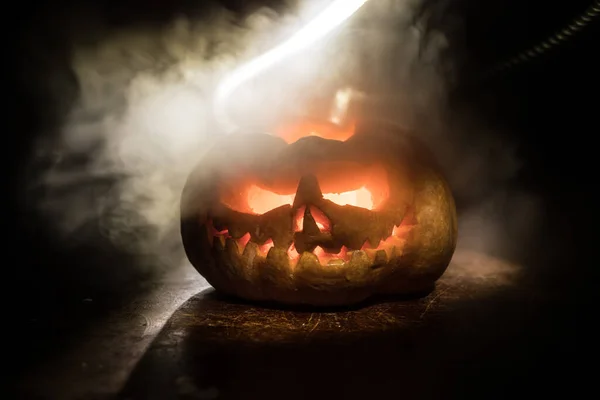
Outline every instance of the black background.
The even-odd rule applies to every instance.
[[[526,163],[513,183],[541,194],[545,200],[544,233],[528,256],[528,280],[541,288],[548,301],[538,314],[539,340],[548,344],[537,361],[528,373],[554,379],[555,384],[580,389],[591,383],[585,364],[594,359],[593,328],[597,267],[596,170],[598,123],[598,50],[600,46],[598,21],[579,35],[546,55],[486,82],[469,85],[478,72],[552,34],[588,6],[590,1],[560,2],[496,0],[487,2],[475,1],[431,2],[425,6],[432,14],[429,27],[446,30],[454,50],[465,61],[459,87],[453,99],[457,107],[466,107],[506,128],[520,143],[520,155]],[[11,299],[4,304],[9,311],[4,327],[16,342],[11,342],[9,371],[19,374],[77,335],[78,329],[93,320],[88,308],[83,318],[79,303],[73,305],[72,300],[91,295],[108,299],[93,313],[104,314],[133,294],[125,283],[140,278],[136,270],[91,268],[92,275],[77,275],[77,264],[83,262],[96,264],[133,262],[101,242],[67,250],[47,237],[38,217],[28,208],[22,196],[33,138],[41,134],[55,134],[65,112],[76,98],[77,86],[69,65],[69,44],[60,27],[76,10],[69,1],[46,3],[20,3],[5,14],[5,27],[16,26],[7,37],[14,54],[4,56],[10,72],[7,82],[16,89],[6,100],[13,111],[6,114],[11,122],[5,134],[10,140],[5,148],[6,172],[10,183],[7,188],[9,226],[5,231],[5,292]],[[163,24],[175,14],[189,12],[202,17],[209,8],[187,1],[107,1],[95,4],[114,25]],[[243,13],[268,2],[221,2]],[[56,80],[73,83],[59,98],[51,88]],[[41,330],[28,328],[27,322],[32,314],[46,322]],[[552,391],[543,381],[532,378],[533,393]],[[559,249],[559,255],[549,261],[541,254],[549,245]],[[464,23],[454,24],[452,16],[464,17]],[[556,346],[568,346],[568,351],[551,351]]]

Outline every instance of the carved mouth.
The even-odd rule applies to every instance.
[[[209,218],[205,225],[208,239],[213,249],[218,241],[223,248],[230,242],[229,246],[236,248],[238,254],[244,254],[249,244],[256,248],[256,254],[251,255],[266,258],[274,247],[279,255],[286,252],[290,266],[296,265],[299,259],[306,253],[316,256],[322,266],[343,263],[351,260],[355,252],[359,251],[365,254],[374,264],[383,264],[392,258],[400,256],[408,234],[416,223],[413,209],[398,199],[386,198],[377,210],[347,204],[341,205],[325,197],[321,191],[318,179],[313,175],[306,175],[301,178],[291,204],[286,204],[273,208],[262,214],[248,213],[225,202],[216,202],[208,212]]]
[[[327,217],[315,207],[300,206],[296,211],[290,213],[290,222],[294,229],[293,241],[289,244],[278,247],[286,250],[292,267],[296,265],[303,254],[306,253],[315,255],[323,266],[329,265],[333,266],[343,264],[350,261],[354,257],[368,257],[374,267],[385,264],[389,259],[401,256],[409,232],[416,226],[413,212],[409,210],[399,225],[394,225],[391,234],[374,245],[368,238],[360,247],[354,248],[339,244],[339,241],[331,231],[331,223]],[[229,238],[230,245],[235,244],[238,254],[243,255],[250,246],[256,250],[256,256],[266,258],[275,245],[272,237],[263,237],[263,240],[253,240],[250,232],[246,232],[240,235],[239,231],[233,237],[227,225],[220,221],[217,228],[210,218],[205,224],[208,240],[211,247],[225,248]]]

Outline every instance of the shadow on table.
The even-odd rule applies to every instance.
[[[442,285],[425,298],[401,301],[385,301],[354,310],[320,313],[281,310],[250,305],[224,298],[209,290],[196,294],[177,310],[136,367],[121,394],[124,399],[293,399],[484,398],[504,397],[513,393],[539,393],[549,390],[548,380],[561,371],[548,362],[558,354],[546,351],[558,337],[552,329],[553,317],[543,311],[543,305],[527,301],[528,294],[512,289],[497,290],[488,296],[482,296],[475,284]]]

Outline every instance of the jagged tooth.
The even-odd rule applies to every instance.
[[[342,266],[330,266],[332,267],[323,266],[317,256],[312,253],[304,252],[301,257],[294,271],[294,280],[298,288],[309,288],[321,290],[328,287],[327,291],[337,287],[341,284],[347,283],[346,272],[346,268]]]
[[[293,222],[293,216],[294,214],[290,205],[287,204],[271,210],[261,216],[259,222],[260,227],[273,242],[276,247],[286,248],[291,244],[294,229]]]
[[[243,253],[247,244],[249,243],[250,237],[249,233],[246,233],[239,238],[234,238],[235,241],[238,249],[238,253],[240,254],[244,254]],[[248,235],[247,240],[240,240],[245,237],[247,235]]]
[[[368,248],[366,249],[362,249],[372,262],[374,260],[377,250],[372,248]]]
[[[377,250],[375,254],[374,260],[374,264],[377,265],[379,265],[387,263],[387,255],[385,251],[386,250]]]
[[[254,265],[253,264],[255,259],[257,254],[258,254],[258,246],[256,243],[249,241],[246,245],[242,254],[243,260],[247,260],[248,266]]]
[[[224,269],[227,270],[228,275],[237,277],[244,276],[247,271],[247,268],[245,268],[238,252],[238,248],[237,244],[234,239],[229,237],[230,238],[226,238],[225,243],[224,251],[222,255],[224,259]]]
[[[350,259],[346,266],[346,280],[351,281],[359,282],[363,280],[371,264],[371,260],[363,250],[357,250],[352,252]]]
[[[219,235],[219,236],[214,237],[213,242],[213,248],[218,251],[223,251],[225,247],[225,238],[223,235]]]
[[[287,251],[283,249],[275,247],[271,247],[268,252],[266,258],[269,261],[271,261],[279,265],[288,264],[289,266],[289,258],[287,254]]]
[[[327,266],[340,267],[342,267],[345,263],[345,261],[341,259],[337,258],[333,259],[331,259],[327,264]]]
[[[365,251],[361,250],[355,250],[357,251],[353,251],[350,259],[350,263],[369,263],[369,259]]]
[[[384,245],[383,248],[382,248],[386,255],[386,262],[388,262],[392,260],[393,256],[393,246],[388,245]]]
[[[315,254],[308,252],[303,252],[296,266],[296,271],[303,270],[318,268],[321,266],[320,262],[318,258]]]
[[[233,258],[235,256],[236,258],[239,254],[238,246],[236,242],[233,238],[230,237],[225,240],[225,250],[227,254]]]
[[[286,250],[282,248],[272,247],[267,254],[265,263],[260,263],[260,278],[266,290],[274,289],[276,290],[280,290],[282,286],[292,288],[293,286],[292,275],[289,258]]]
[[[265,243],[261,244],[258,244],[258,251],[257,255],[261,256],[262,258],[266,259],[267,256],[269,251],[273,246],[272,245],[267,247]]]

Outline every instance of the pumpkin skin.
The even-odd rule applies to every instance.
[[[181,203],[181,234],[187,258],[217,291],[252,301],[276,302],[292,305],[335,306],[356,304],[374,295],[407,295],[428,293],[447,268],[455,250],[457,237],[457,217],[453,196],[433,157],[420,141],[407,133],[382,128],[368,131],[360,126],[354,135],[343,142],[310,135],[289,144],[281,138],[265,134],[235,134],[223,138],[191,173],[183,191]],[[370,192],[377,205],[373,209],[337,204],[323,197],[323,193],[338,193],[364,187],[367,181],[372,185]],[[253,187],[282,195],[286,193],[293,202],[257,214],[249,206],[249,190]]]

